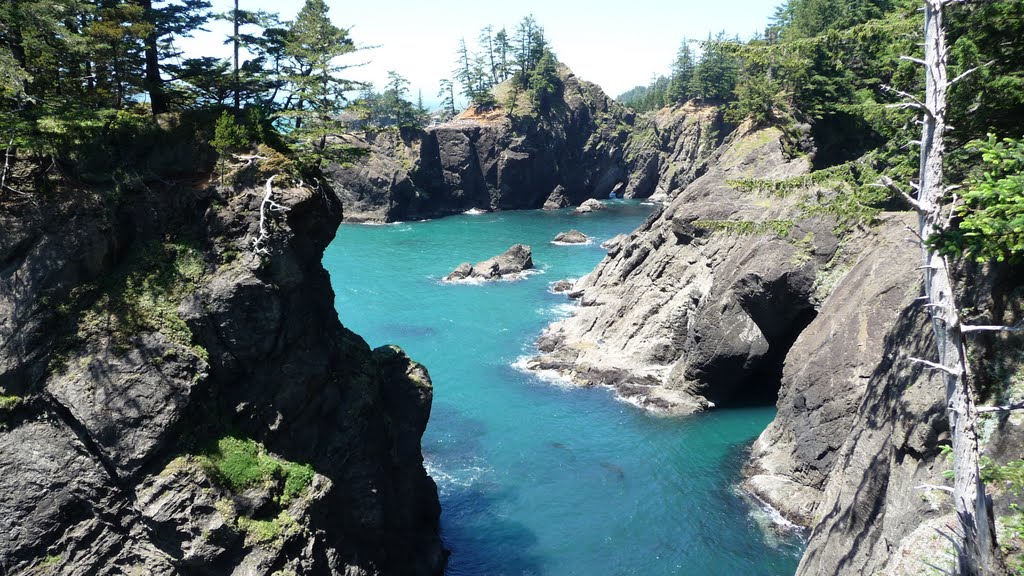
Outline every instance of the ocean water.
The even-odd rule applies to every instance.
[[[781,575],[794,573],[803,545],[798,537],[776,535],[766,514],[742,498],[735,489],[747,448],[774,416],[774,407],[723,410],[685,418],[657,418],[616,399],[608,390],[578,388],[520,371],[515,362],[531,352],[534,340],[549,322],[572,311],[569,299],[549,292],[549,283],[589,273],[604,255],[600,242],[639,226],[652,208],[635,202],[617,201],[606,211],[582,216],[536,211],[454,216],[433,221],[376,226],[344,224],[326,252],[323,263],[332,276],[341,321],[375,346],[395,343],[428,367],[435,386],[433,413],[422,444],[429,471],[437,482],[443,509],[442,538],[452,552],[447,575],[610,575]],[[500,253],[516,242],[531,245],[538,271],[520,280],[478,284],[445,284],[439,280],[463,261],[476,262]],[[575,227],[595,239],[589,246],[561,246],[550,243],[555,234]]]

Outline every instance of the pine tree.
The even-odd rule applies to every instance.
[[[692,51],[687,40],[684,38],[672,66],[672,73],[669,87],[667,97],[670,102],[677,103],[682,103],[687,101],[690,96],[690,85],[692,81],[695,67]]]
[[[347,31],[334,25],[327,14],[329,10],[324,0],[307,0],[289,29],[284,51],[287,58],[284,68],[289,94],[288,112],[293,121],[293,129],[289,134],[303,158],[314,167],[318,167],[335,152],[343,156],[346,150],[334,144],[340,123],[337,117],[341,110],[345,91],[354,87],[355,83],[338,77],[338,73],[350,67],[336,63],[339,58],[357,50]]]

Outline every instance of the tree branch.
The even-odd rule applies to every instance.
[[[879,181],[881,186],[887,188],[900,196],[918,212],[927,212],[927,209],[920,202],[905,191],[895,183],[892,179],[887,176],[882,176]]]
[[[954,491],[952,487],[938,485],[928,484],[923,484],[914,488],[920,490],[935,490],[953,493]]]
[[[912,362],[921,364],[927,367],[945,372],[955,377],[960,377],[961,373],[953,368],[934,362],[919,358],[907,357],[908,360]]]
[[[948,85],[951,87],[971,74],[982,68],[992,65],[995,61],[994,60],[978,66],[973,67],[962,73],[950,81],[949,81]]]
[[[992,325],[964,325],[960,328],[963,333],[994,332],[1006,332],[1011,333],[1024,332],[1024,326],[1018,325],[1014,326]]]
[[[985,413],[1004,412],[1024,410],[1024,402],[1001,406],[986,406],[977,408],[977,413]]]
[[[265,246],[265,242],[270,238],[270,233],[266,225],[268,211],[288,211],[288,208],[276,202],[272,199],[273,192],[272,183],[276,175],[273,175],[268,178],[265,188],[265,194],[260,206],[259,236],[253,240],[253,255],[269,254],[269,249]]]

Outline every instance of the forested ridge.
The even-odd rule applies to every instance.
[[[829,169],[855,185],[857,208],[888,206],[888,192],[875,186],[883,173],[898,181],[908,181],[917,171],[919,130],[915,107],[907,105],[906,96],[922,97],[925,79],[914,59],[922,57],[921,3],[912,0],[839,2],[830,0],[792,0],[778,7],[766,31],[745,42],[719,34],[699,42],[684,39],[672,64],[671,74],[623,94],[619,100],[642,112],[695,99],[725,106],[728,118],[736,123],[748,117],[760,125],[777,125],[792,131],[800,125],[809,126],[814,143],[813,158],[816,169]],[[1024,133],[1024,72],[1019,64],[1024,56],[1024,2],[953,2],[947,9],[949,78],[968,73],[952,85],[948,100],[947,177],[953,183],[983,179],[982,155],[997,146],[1010,156],[1019,146],[1016,140]],[[971,241],[958,235],[949,245],[951,250],[966,249]],[[1004,231],[1019,246],[1020,228],[1016,232]],[[980,245],[971,246],[980,254],[987,250]]]

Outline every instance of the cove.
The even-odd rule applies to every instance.
[[[342,322],[375,346],[395,343],[428,367],[435,386],[433,410],[423,445],[428,470],[438,484],[442,507],[442,536],[451,553],[448,575],[792,575],[804,545],[797,537],[778,537],[763,528],[770,520],[735,491],[747,447],[774,417],[774,407],[721,410],[690,417],[660,419],[615,399],[608,390],[572,387],[516,369],[517,360],[531,352],[534,339],[548,323],[573,309],[566,297],[548,292],[550,282],[587,274],[605,255],[599,244],[617,234],[631,232],[650,212],[652,207],[629,201],[612,201],[608,210],[576,217],[569,212],[523,211],[454,216],[432,221],[374,226],[343,224],[323,257],[336,293],[336,306]],[[519,280],[473,285],[440,283],[440,279],[463,261],[476,262],[498,254],[517,242],[531,245],[538,272]],[[588,246],[551,245],[556,233],[576,228],[594,239]]]

